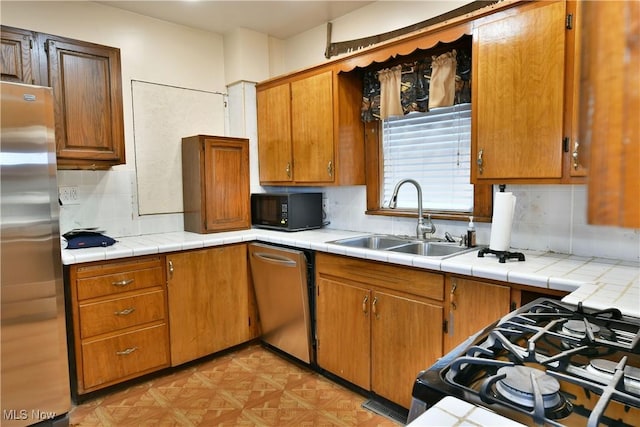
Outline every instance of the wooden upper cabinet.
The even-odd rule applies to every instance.
[[[33,32],[16,28],[2,26],[1,33],[1,47],[0,56],[1,78],[4,81],[15,82],[29,84],[39,84],[39,77],[36,58],[37,46],[35,42],[35,37]]]
[[[571,28],[567,32],[567,46],[565,58],[566,63],[565,94],[564,110],[565,124],[563,146],[564,152],[563,176],[566,182],[578,184],[586,183],[588,155],[587,147],[583,144],[579,135],[580,129],[580,86],[582,43],[582,34],[583,28],[582,24],[583,15],[582,8],[585,1],[567,1],[567,26]]]
[[[49,84],[53,89],[55,104],[57,157],[59,169],[105,169],[125,161],[120,53],[119,49],[48,35],[40,34],[39,39],[44,46],[47,53],[47,61]]]
[[[199,135],[182,139],[183,194],[184,216],[184,230],[203,233],[250,228],[249,143],[248,139]]]
[[[472,154],[472,179],[475,183],[546,182],[560,182],[563,175],[563,142],[565,127],[564,121],[566,33],[566,2],[533,2],[491,15],[478,21],[475,25],[473,37],[473,83]]]
[[[640,3],[634,1],[626,2],[589,2],[583,3],[584,17],[582,22],[583,48],[581,87],[581,123],[580,140],[583,146],[590,149],[588,169],[588,220],[590,224],[619,226],[640,229],[640,124],[638,120],[640,116],[640,46],[637,39],[640,29]]]
[[[360,119],[359,111],[362,94],[361,80],[353,73],[338,73],[332,68],[319,68],[261,83],[257,88],[258,122],[258,141],[260,181],[263,185],[351,185],[364,184],[364,127]]]
[[[334,171],[333,118],[333,97],[332,71],[325,72],[306,78],[291,82],[291,105],[293,153],[295,157],[295,163],[294,176],[296,181],[311,182],[332,182]]]
[[[286,83],[271,87],[257,92],[259,149],[259,176],[261,182],[287,182],[292,181],[292,166],[293,162],[291,138],[291,91],[289,83]]]
[[[53,87],[55,127],[58,169],[107,169],[114,165],[125,163],[125,153],[120,49],[27,30],[1,26],[2,39],[0,63],[3,80]]]

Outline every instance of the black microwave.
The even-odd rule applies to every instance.
[[[251,211],[252,225],[256,227],[286,231],[296,231],[321,228],[323,222],[322,199],[322,193],[255,193],[251,195]]]

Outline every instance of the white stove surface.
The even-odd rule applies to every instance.
[[[427,427],[482,426],[521,427],[525,427],[524,425],[490,411],[484,408],[476,406],[467,402],[451,396],[447,396],[426,411],[410,423],[407,427]]]

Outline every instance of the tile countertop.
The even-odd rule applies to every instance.
[[[524,425],[497,414],[487,409],[469,403],[452,396],[446,396],[406,426],[409,427],[457,426],[465,426],[469,427],[476,426],[525,427]]]
[[[582,301],[585,306],[600,309],[618,307],[624,314],[640,317],[640,263],[636,262],[577,256],[545,252],[523,251],[527,261],[509,260],[501,265],[494,255],[488,254],[479,259],[476,250],[444,259],[440,259],[385,251],[353,248],[326,243],[338,239],[363,235],[367,233],[327,229],[313,230],[291,233],[258,229],[247,230],[206,234],[199,234],[187,232],[177,232],[118,238],[116,244],[106,248],[62,249],[62,260],[65,265],[201,248],[257,240],[319,251],[428,269],[530,286],[572,292],[562,300],[574,304]]]

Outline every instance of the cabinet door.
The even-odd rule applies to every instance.
[[[317,318],[316,325],[317,347],[317,360],[319,366],[367,390],[370,390],[370,301],[371,293],[368,289],[349,285],[326,279],[320,278],[317,282],[317,295],[316,300]]]
[[[119,49],[45,35],[40,35],[40,39],[47,38],[44,42],[48,55],[49,84],[53,89],[55,103],[54,108],[56,123],[56,137],[58,164],[60,168],[86,167],[100,169],[124,162],[124,138],[120,60]]]
[[[434,364],[437,358],[442,356],[442,345],[443,307],[383,292],[375,291],[372,296],[371,311],[373,316],[372,337],[372,391],[406,408],[410,408],[412,388],[418,373]]]
[[[565,2],[538,2],[518,8],[516,13],[506,14],[504,18],[490,21],[477,27],[473,36],[474,88],[473,92],[474,112],[473,125],[476,162],[473,162],[475,182],[486,180],[497,181],[513,178],[537,179],[562,178],[563,111],[565,39]]]
[[[224,247],[176,253],[167,256],[169,318],[170,322],[171,364],[175,366],[235,345],[252,338],[249,326],[249,301],[246,250],[246,245],[234,245]]]
[[[259,161],[259,176],[261,182],[288,182],[293,180],[293,162],[291,140],[291,95],[289,83],[285,83],[278,86],[258,91],[257,96],[258,137],[259,141],[258,147]]]
[[[34,49],[36,47],[34,34],[30,31],[2,26],[1,31],[1,41],[0,60],[1,80],[6,81],[30,84],[39,84],[38,71],[36,64]]]
[[[446,288],[448,295],[448,330],[445,336],[445,353],[449,352],[456,346],[472,335],[506,315],[510,310],[510,288],[506,286],[448,276],[446,280]]]
[[[204,164],[205,218],[207,231],[246,228],[250,228],[249,159],[248,141],[240,140],[220,140],[213,138],[205,138]]]
[[[579,136],[581,55],[582,49],[582,28],[583,13],[582,9],[585,2],[581,1],[572,1],[567,3],[567,14],[572,16],[572,29],[567,31],[566,67],[565,108],[565,129],[564,134],[566,139],[564,176],[572,178],[567,182],[583,185],[587,172],[588,151]]]
[[[334,176],[333,105],[332,71],[327,71],[322,73],[291,82],[291,97],[292,137],[294,164],[294,178],[296,182],[334,182]]]
[[[588,188],[588,224],[619,226],[640,229],[640,127],[638,120],[640,113],[640,83],[638,71],[640,67],[640,46],[638,42],[638,30],[640,26],[640,5],[637,1],[621,2],[584,2],[583,52],[581,88],[581,106],[580,139],[585,147],[590,149]]]

